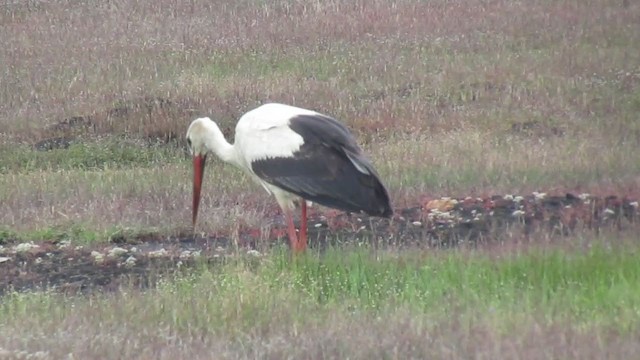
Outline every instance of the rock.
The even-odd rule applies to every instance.
[[[33,242],[28,242],[30,243],[23,243],[19,244],[14,247],[14,252],[19,253],[23,253],[29,251],[29,250],[38,248],[41,246],[31,243]]]
[[[535,199],[539,200],[543,200],[546,196],[548,194],[544,193],[543,193],[535,191],[532,194],[534,195]]]
[[[69,240],[63,240],[58,243],[58,248],[63,249],[69,247],[71,243]]]
[[[515,210],[514,212],[513,210],[512,216],[516,217],[520,217],[525,215],[525,211],[519,210]]]
[[[201,256],[201,250],[194,251],[190,250],[185,250],[180,253],[179,258],[182,260],[186,260],[192,258],[197,258]]]
[[[135,266],[136,264],[137,259],[133,256],[129,256],[125,261],[124,263],[125,267],[129,268]]]
[[[101,253],[97,251],[93,251],[92,250],[91,255],[94,260],[94,262],[99,264],[103,262],[104,262],[104,255]]]
[[[247,255],[254,257],[261,257],[262,255],[261,253],[254,249],[252,249],[247,251]]]
[[[120,247],[114,247],[108,252],[108,256],[111,257],[117,257],[123,254],[129,253],[128,252],[128,250]]]
[[[169,253],[163,248],[161,248],[161,249],[149,252],[148,255],[150,257],[160,257],[165,256]]]
[[[425,209],[430,210],[436,210],[442,212],[447,212],[453,209],[457,203],[457,201],[449,198],[443,198],[441,199],[437,199],[429,201],[425,206]]]

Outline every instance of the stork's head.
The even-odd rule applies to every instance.
[[[207,117],[199,118],[192,121],[187,131],[186,137],[190,152],[194,156],[206,156],[210,149],[207,146],[207,140],[208,136],[211,132],[211,128],[216,125],[211,119]]]
[[[202,182],[207,154],[210,150],[207,145],[207,138],[211,131],[211,125],[215,126],[212,120],[207,117],[195,119],[189,126],[186,137],[190,152],[193,157],[193,167],[194,171],[193,182],[193,217],[192,219],[194,227],[196,223],[200,198]]]

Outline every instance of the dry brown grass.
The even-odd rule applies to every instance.
[[[188,123],[195,116],[208,115],[218,120],[230,137],[236,120],[246,110],[264,101],[279,101],[317,109],[340,118],[353,128],[391,188],[396,204],[413,204],[417,192],[441,195],[530,191],[553,187],[593,190],[604,185],[621,190],[638,185],[640,155],[635,149],[640,137],[637,114],[640,109],[640,56],[635,45],[640,42],[640,7],[635,3],[624,7],[618,0],[513,2],[504,0],[451,2],[443,1],[336,1],[310,4],[303,1],[182,2],[158,1],[62,2],[33,2],[5,4],[0,12],[0,31],[4,42],[0,52],[0,150],[9,158],[16,153],[7,150],[19,143],[30,143],[52,136],[79,136],[83,139],[120,133],[135,138],[181,139]],[[181,227],[187,217],[189,171],[173,157],[165,165],[147,164],[141,169],[90,169],[66,167],[64,172],[17,166],[0,175],[2,223],[20,230],[81,223],[99,229],[121,226],[158,226]],[[228,226],[232,217],[223,214],[226,207],[238,203],[231,212],[255,226],[270,200],[234,171],[211,168],[219,174],[205,180],[210,188],[204,206],[211,220],[202,229],[212,232]],[[55,125],[75,115],[90,125],[75,129]]]
[[[52,174],[44,172],[3,176],[3,188],[12,190],[4,194],[4,200],[0,205],[0,223],[19,232],[27,232],[38,229],[80,227],[101,232],[125,228],[140,230],[171,231],[185,229],[189,223],[191,185],[188,180],[191,176],[190,169],[180,165],[169,165],[152,168],[93,171],[64,171]],[[200,220],[200,230],[230,230],[240,224],[252,227],[261,226],[261,216],[267,207],[273,207],[269,198],[262,195],[258,187],[243,195],[241,189],[252,189],[253,185],[233,168],[212,166],[208,171],[207,187],[211,190],[203,194],[202,206],[208,210]],[[237,197],[226,195],[230,193],[239,193]],[[231,177],[236,178],[234,182],[227,181]],[[154,179],[146,182],[139,179]]]
[[[637,336],[630,334],[620,336],[613,331],[586,330],[567,324],[545,324],[544,320],[528,318],[511,330],[504,329],[489,315],[474,319],[450,319],[440,321],[403,311],[376,316],[364,314],[333,313],[325,314],[322,321],[312,320],[303,325],[291,326],[284,308],[272,315],[284,317],[266,326],[255,326],[242,336],[227,335],[203,336],[196,331],[176,333],[171,327],[160,325],[152,331],[136,330],[139,326],[126,319],[108,319],[98,328],[94,322],[96,317],[104,318],[105,314],[98,313],[93,309],[83,309],[59,323],[37,324],[38,331],[30,333],[4,333],[3,343],[14,345],[7,349],[0,349],[0,354],[6,358],[22,358],[40,352],[44,358],[63,358],[72,354],[74,358],[110,359],[174,359],[178,358],[211,359],[213,353],[217,359],[280,359],[287,358],[310,359],[367,359],[374,358],[397,359],[426,359],[492,359],[499,358],[522,359],[604,359],[632,359],[640,349]]]
[[[631,126],[624,118],[626,96],[637,96],[639,56],[632,45],[638,41],[638,6],[622,7],[619,1],[598,1],[583,4],[571,1],[550,2],[470,1],[463,3],[398,1],[390,5],[387,1],[360,2],[340,1],[311,5],[301,1],[221,3],[197,2],[188,3],[115,1],[108,4],[81,2],[72,6],[52,1],[32,7],[17,4],[4,7],[1,25],[6,43],[0,53],[3,66],[1,123],[14,134],[26,129],[37,129],[68,116],[97,113],[114,108],[117,102],[156,96],[172,100],[181,107],[218,116],[229,123],[243,111],[265,100],[292,102],[331,113],[359,129],[448,130],[482,123],[495,131],[522,120],[556,121],[563,129],[584,132],[590,123]],[[148,133],[153,124],[182,135],[187,118],[161,119],[135,131]]]
[[[267,101],[285,102],[326,112],[348,123],[379,169],[397,206],[416,205],[423,194],[459,196],[571,189],[580,191],[637,193],[640,188],[640,51],[640,3],[615,0],[361,1],[339,0],[313,3],[299,0],[181,1],[162,0],[68,1],[5,1],[0,11],[0,229],[42,238],[49,229],[84,229],[86,239],[104,239],[119,228],[172,232],[189,225],[190,170],[180,142],[191,118],[206,115],[216,119],[230,138],[237,118],[248,109]],[[310,276],[294,265],[277,268],[278,257],[263,257],[266,273],[247,267],[188,273],[198,279],[162,283],[159,289],[142,292],[126,287],[114,295],[74,298],[49,293],[19,294],[2,302],[6,317],[0,317],[0,358],[161,358],[431,358],[631,358],[640,351],[637,327],[637,264],[631,252],[606,253],[577,271],[566,263],[580,256],[557,257],[553,270],[534,257],[514,257],[522,266],[493,272],[510,248],[505,245],[486,263],[474,253],[449,261],[429,258],[437,264],[426,288],[405,265],[406,254],[397,254],[399,265],[380,272],[380,263],[357,263],[325,273],[311,259]],[[200,230],[211,233],[266,226],[276,203],[238,172],[211,161],[205,181]],[[355,285],[349,295],[336,280],[344,274],[347,283],[369,282],[372,293],[385,281],[390,291],[413,281],[401,294],[413,300],[403,305],[383,291],[379,300],[389,308],[381,311],[363,310],[368,294]],[[30,145],[52,137],[75,138],[81,145],[38,153]],[[170,142],[159,157],[149,157],[149,139]],[[323,275],[334,302],[322,303],[325,293],[313,291]],[[624,257],[626,267],[612,274],[612,256]],[[136,152],[135,158],[102,144],[111,142]],[[542,280],[525,287],[534,267]],[[614,243],[621,234],[604,234],[603,243]],[[583,246],[578,235],[562,239]],[[358,307],[342,301],[350,296]],[[423,296],[435,305],[424,307]]]
[[[438,136],[424,135],[394,138],[368,150],[392,190],[396,207],[415,206],[421,202],[421,197],[487,195],[504,193],[525,194],[546,189],[578,192],[604,188],[598,195],[605,196],[611,193],[638,195],[640,162],[635,161],[635,146],[628,144],[617,145],[627,150],[621,154],[607,151],[598,144],[591,143],[572,145],[562,154],[556,154],[554,148],[563,146],[563,139],[535,140],[513,136],[497,139],[486,133],[467,131],[463,134],[453,132]],[[46,170],[0,175],[0,223],[16,231],[25,232],[41,229],[77,226],[102,232],[122,228],[170,231],[186,229],[191,215],[191,163],[173,163],[132,168],[95,170],[72,169],[53,172]],[[211,162],[207,170],[202,201],[203,212],[199,222],[199,231],[228,233],[240,227],[258,228],[269,225],[270,217],[264,215],[278,210],[275,201],[240,171],[219,162]],[[614,179],[605,174],[617,174]]]

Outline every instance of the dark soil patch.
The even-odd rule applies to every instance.
[[[118,101],[110,108],[90,114],[74,116],[60,120],[44,129],[33,145],[34,149],[41,151],[67,148],[73,142],[83,138],[101,136],[106,134],[115,135],[124,135],[143,140],[149,144],[157,145],[158,144],[179,143],[183,142],[183,134],[190,120],[195,116],[203,113],[194,102],[188,99],[169,99],[157,97],[143,97]]]
[[[311,251],[321,251],[327,247],[364,242],[378,248],[429,247],[445,248],[463,246],[474,247],[519,242],[532,243],[562,238],[579,231],[599,232],[603,229],[613,229],[617,231],[637,231],[639,216],[638,202],[635,198],[615,196],[597,197],[584,194],[547,195],[535,193],[527,196],[496,196],[485,198],[433,199],[413,208],[397,209],[393,219],[383,219],[331,211],[321,214],[311,214],[309,221],[309,236]],[[234,236],[164,236],[160,234],[145,234],[133,238],[125,236],[114,237],[111,242],[85,247],[75,247],[67,243],[44,242],[34,245],[6,242],[0,253],[0,295],[15,291],[51,288],[64,292],[83,293],[99,290],[115,290],[124,284],[145,288],[153,285],[160,276],[199,264],[214,264],[235,256],[258,256],[276,244],[286,243],[286,227],[278,216],[270,221],[275,225],[267,229],[244,229]]]

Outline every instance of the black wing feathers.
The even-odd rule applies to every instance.
[[[364,212],[370,215],[388,217],[393,215],[387,191],[370,163],[362,154],[360,149],[346,127],[330,117],[319,115],[300,115],[290,120],[290,128],[303,137],[304,143],[298,152],[292,157],[271,158],[255,161],[251,164],[253,171],[263,180],[308,200],[330,207],[352,212]]]

